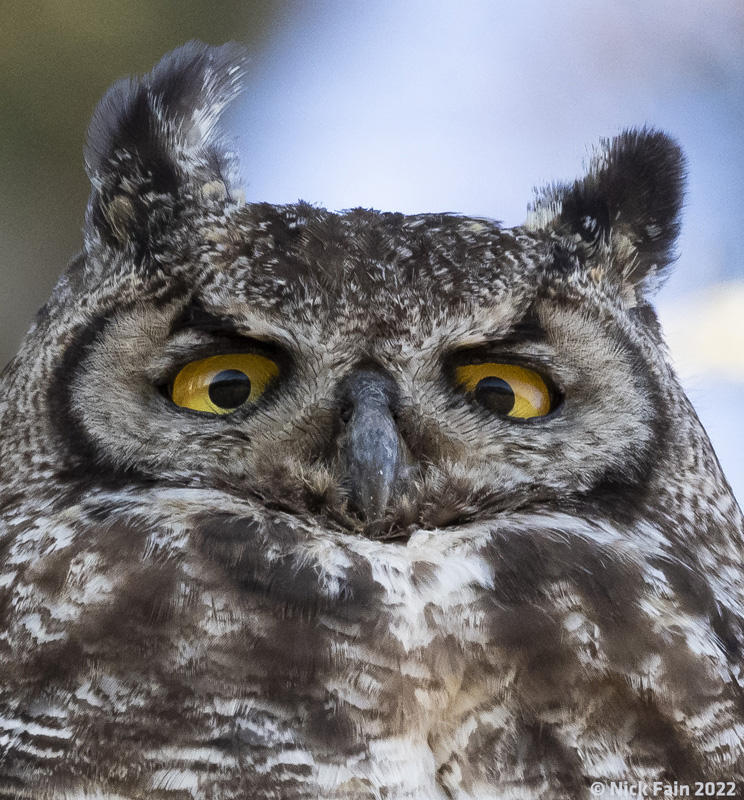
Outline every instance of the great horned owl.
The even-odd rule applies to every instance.
[[[82,254],[71,263],[2,379],[0,457],[0,797],[79,798],[417,799],[583,798],[593,781],[740,781],[744,776],[741,657],[744,578],[742,517],[701,425],[672,372],[649,294],[672,259],[683,182],[680,150],[665,134],[631,130],[601,147],[583,179],[542,192],[522,228],[448,214],[402,215],[359,209],[337,214],[309,205],[241,204],[233,191],[231,159],[216,134],[215,121],[241,82],[240,50],[191,44],[167,56],[146,78],[114,85],[93,117],[86,160],[92,185]]]

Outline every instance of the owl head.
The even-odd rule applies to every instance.
[[[191,43],[169,55],[144,79],[117,83],[101,102],[91,124],[85,162],[93,186],[86,215],[84,249],[60,281],[15,369],[28,372],[40,425],[39,453],[55,442],[52,468],[73,481],[136,481],[217,489],[242,497],[247,495],[346,532],[403,539],[417,527],[444,529],[513,508],[614,505],[656,503],[650,493],[663,466],[665,483],[682,475],[668,475],[667,451],[677,436],[670,418],[682,398],[667,364],[648,294],[672,259],[682,188],[682,158],[676,144],[658,131],[629,131],[599,148],[585,178],[538,194],[526,225],[506,231],[493,221],[446,214],[405,215],[358,209],[336,214],[301,202],[286,206],[241,203],[233,183],[235,163],[216,133],[217,117],[239,88],[243,56],[232,46],[213,48]]]

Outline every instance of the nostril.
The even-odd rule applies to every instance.
[[[344,425],[348,424],[351,418],[354,408],[353,403],[349,401],[345,401],[339,408],[339,416]]]
[[[338,417],[345,425],[349,424],[355,411],[359,408],[373,405],[386,408],[390,414],[394,413],[396,389],[393,381],[384,371],[371,365],[364,364],[357,367],[343,380],[339,388]]]

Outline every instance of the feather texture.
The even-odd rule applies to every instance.
[[[582,181],[549,192],[528,226],[506,230],[493,221],[437,213],[409,216],[358,209],[337,214],[305,204],[240,206],[231,199],[228,160],[214,124],[238,86],[243,58],[233,47],[213,49],[193,43],[167,57],[142,81],[116,84],[95,114],[86,160],[92,183],[84,252],[70,266],[0,379],[0,797],[207,800],[343,800],[572,800],[588,797],[591,781],[744,781],[741,651],[744,613],[744,522],[709,442],[673,372],[647,292],[649,275],[671,262],[682,188],[682,161],[677,146],[660,132],[629,132],[608,145]],[[273,362],[278,376],[260,397],[225,414],[210,414],[175,403],[170,387],[183,366],[232,353],[253,353]],[[454,379],[461,364],[518,364],[543,377],[551,412],[524,420],[495,411]]]

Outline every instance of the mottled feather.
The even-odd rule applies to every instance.
[[[166,57],[148,77],[115,85],[94,116],[86,158],[92,185],[83,253],[72,262],[2,378],[0,412],[0,797],[62,798],[432,800],[571,800],[588,797],[591,781],[744,781],[741,655],[744,612],[744,522],[709,441],[672,370],[649,295],[655,280],[672,261],[684,176],[679,147],[659,131],[629,131],[604,145],[582,180],[541,193],[527,225],[508,230],[493,221],[446,214],[405,215],[358,209],[336,214],[310,205],[239,204],[232,182],[232,162],[214,124],[240,84],[241,53],[192,43]],[[214,417],[174,405],[168,387],[186,362],[243,348],[275,360],[281,377],[257,403]],[[453,370],[464,359],[523,364],[549,377],[556,403],[548,416],[520,421],[494,413],[458,387]],[[378,464],[390,466],[371,501],[357,490]]]

